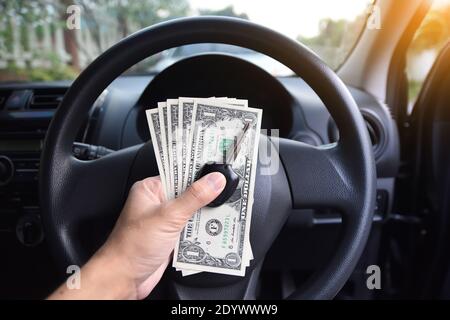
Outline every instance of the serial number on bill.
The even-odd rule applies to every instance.
[[[232,315],[277,315],[278,311],[277,305],[253,304],[217,304],[213,306],[186,306],[179,304],[176,306],[171,307],[171,315],[184,315],[197,316],[200,318],[211,315],[223,316]]]

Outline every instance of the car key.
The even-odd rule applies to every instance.
[[[233,194],[237,188],[239,181],[239,177],[236,173],[232,168],[232,164],[237,157],[241,145],[246,133],[250,127],[250,123],[248,121],[244,127],[240,135],[236,140],[224,154],[224,158],[222,163],[216,162],[207,162],[202,168],[199,172],[197,176],[197,180],[206,175],[213,172],[220,172],[225,176],[226,180],[226,184],[223,190],[220,195],[207,205],[209,207],[217,207],[221,205],[227,201]]]

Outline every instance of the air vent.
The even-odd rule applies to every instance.
[[[368,132],[372,145],[375,158],[378,158],[382,153],[384,149],[385,143],[385,133],[384,128],[380,120],[378,120],[378,117],[370,112],[364,111],[362,114],[365,121]]]
[[[62,100],[66,91],[66,88],[50,88],[48,89],[38,89],[34,90],[32,98],[29,105],[29,109],[55,109],[58,107]]]
[[[5,106],[5,104],[11,93],[11,90],[0,90],[0,110],[2,110]]]
[[[385,135],[385,131],[384,127],[378,117],[375,113],[370,111],[365,110],[361,112],[366,125],[367,129],[372,146],[374,155],[376,159],[379,158],[384,150],[386,140]],[[335,142],[339,140],[339,132],[336,125],[334,121],[330,118],[328,125],[328,132],[329,142]]]

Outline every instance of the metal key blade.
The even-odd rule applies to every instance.
[[[235,143],[233,143],[227,151],[227,155],[225,163],[230,164],[232,164],[237,157],[238,154],[245,136],[245,135],[250,127],[250,122],[246,122],[240,134],[237,138]]]

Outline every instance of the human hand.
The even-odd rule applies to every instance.
[[[189,218],[199,209],[214,200],[222,191],[226,183],[225,177],[219,173],[211,173],[195,182],[181,196],[176,199],[165,201],[162,184],[159,177],[152,177],[136,182],[131,189],[128,198],[112,232],[105,243],[82,269],[82,290],[71,295],[62,287],[49,297],[62,299],[69,298],[85,299],[90,298],[132,298],[141,299],[147,296],[159,281],[167,265],[179,235]],[[109,273],[114,274],[113,284],[108,282]]]
[[[119,255],[124,262],[125,270],[136,284],[137,298],[145,298],[159,281],[168,263],[176,242],[181,231],[188,220],[196,211],[216,198],[224,188],[226,181],[223,175],[219,173],[214,173],[196,182],[184,193],[177,199],[165,202],[162,184],[159,177],[148,178],[134,184],[131,190],[127,201],[112,233],[105,244],[104,249],[114,255]]]

